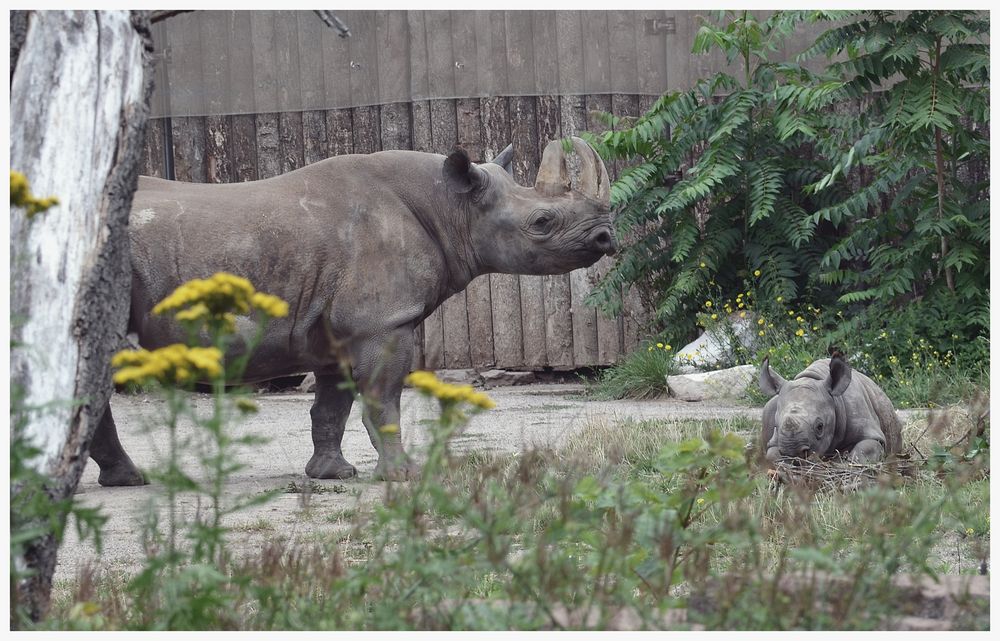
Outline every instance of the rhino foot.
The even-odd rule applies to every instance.
[[[149,482],[138,468],[129,460],[125,460],[105,468],[101,468],[98,481],[101,486],[139,486],[148,484]]]
[[[320,479],[340,479],[340,480],[352,478],[357,475],[357,469],[345,460],[341,453],[333,453],[331,454],[314,454],[308,463],[305,470],[308,477]]]
[[[396,459],[389,461],[384,457],[380,457],[374,472],[374,479],[384,481],[399,481],[414,480],[420,477],[420,470],[418,465],[407,458]]]

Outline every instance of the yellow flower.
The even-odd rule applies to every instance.
[[[759,336],[764,336],[765,332],[764,330],[761,330],[758,332]]]
[[[23,173],[15,171],[10,171],[10,194],[12,206],[24,208],[26,214],[29,219],[35,215],[46,211],[59,203],[58,197],[53,197],[38,198],[31,193],[29,181]]]
[[[663,348],[664,350],[669,351],[672,349],[672,348],[670,344],[665,344]]]
[[[795,333],[795,335],[800,337],[804,336],[805,333],[803,329],[799,328]]]
[[[804,318],[800,317],[802,316],[797,316],[795,320],[799,323],[804,323]]]
[[[763,325],[765,322],[764,318],[760,318],[759,320],[758,318],[758,325]]]
[[[745,311],[741,311],[739,315],[740,318],[744,318],[746,317],[746,313]]]
[[[701,262],[699,266],[701,268],[705,268],[706,266],[707,265],[703,262]]]
[[[699,505],[701,505],[705,503],[705,499],[703,498],[698,498],[696,502]]]
[[[284,317],[288,315],[289,307],[285,301],[273,295],[257,292],[251,298],[251,305],[271,317],[276,318]]]
[[[711,319],[714,320],[716,320],[718,317],[718,315],[714,313],[711,315]]]
[[[174,344],[153,351],[141,350],[123,350],[114,355],[111,362],[112,366],[119,370],[114,376],[114,382],[118,384],[142,384],[157,382],[168,385],[181,385],[214,379],[222,374],[222,352],[214,347],[191,347],[181,344]]]
[[[484,409],[492,409],[496,404],[486,394],[474,391],[470,385],[455,385],[442,382],[431,372],[418,370],[413,372],[406,377],[406,382],[423,393],[437,398],[443,402],[465,402]]]
[[[249,414],[250,413],[257,413],[259,409],[256,403],[249,399],[241,398],[236,401],[236,406],[241,412]]]
[[[712,301],[710,300],[705,302],[705,307],[707,308],[711,308],[713,305]]]
[[[659,348],[663,348],[664,346],[665,345],[661,342],[657,342],[659,343],[656,343],[656,347]]]
[[[782,296],[778,296],[776,299],[776,302],[780,302],[784,299],[783,298]]]
[[[759,277],[761,275],[761,271],[758,269],[753,272],[753,274],[755,277]]]
[[[974,529],[970,527],[966,529],[966,535],[971,536],[975,533]]]
[[[649,346],[647,351],[649,352],[653,351],[654,347],[653,346]]]

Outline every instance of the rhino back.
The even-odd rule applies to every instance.
[[[290,304],[289,317],[272,322],[249,370],[260,369],[263,377],[314,368],[315,346],[307,344],[309,334],[324,314],[328,314],[335,332],[343,337],[376,334],[390,326],[419,321],[440,296],[439,284],[443,260],[392,185],[385,187],[385,164],[400,160],[398,152],[387,159],[383,155],[382,161],[373,163],[370,156],[349,156],[329,159],[271,179],[237,184],[194,184],[141,177],[129,221],[133,266],[132,327],[147,348],[184,340],[175,322],[150,316],[151,307],[184,281],[226,271],[248,278],[260,290],[281,297]],[[421,175],[419,164],[409,174]]]

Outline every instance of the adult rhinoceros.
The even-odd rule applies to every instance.
[[[351,391],[341,388],[345,360],[366,401],[362,419],[379,456],[374,477],[389,480],[409,478],[416,470],[402,448],[400,433],[381,434],[378,427],[399,422],[400,391],[411,364],[414,328],[449,297],[465,288],[473,278],[485,273],[558,274],[585,267],[617,251],[610,218],[608,173],[598,154],[580,138],[571,139],[581,167],[576,189],[571,187],[566,154],[559,140],[547,144],[533,188],[518,186],[503,168],[510,156],[477,166],[462,149],[448,156],[410,151],[391,151],[331,158],[273,178],[238,184],[195,184],[140,177],[131,212],[130,228],[133,280],[129,327],[144,348],[153,349],[184,340],[181,327],[170,319],[151,315],[152,307],[184,282],[224,270],[247,278],[260,290],[284,298],[290,305],[289,317],[272,321],[247,366],[247,382],[312,371],[316,374],[316,392],[311,414],[314,452],[304,470],[312,478],[349,478],[358,472],[342,455],[341,442],[353,399]],[[109,406],[94,436],[89,455],[100,465],[101,485],[143,484],[143,477],[121,446]]]
[[[815,361],[793,379],[787,381],[771,369],[767,358],[763,360],[759,378],[760,389],[766,396],[774,396],[764,406],[762,420],[762,444],[766,459],[772,462],[784,457],[806,457],[815,453],[822,457],[829,457],[839,453],[853,462],[865,463],[878,461],[886,456],[899,453],[902,447],[901,426],[890,401],[880,387],[868,377],[852,368],[840,355]]]

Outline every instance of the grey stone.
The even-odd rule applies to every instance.
[[[681,400],[692,401],[698,401],[714,399],[735,399],[743,397],[755,376],[756,368],[752,365],[745,365],[726,369],[708,372],[667,376],[666,380],[670,395]]]
[[[310,372],[305,377],[298,387],[298,390],[303,393],[314,393],[316,386],[316,378],[314,373]]]
[[[479,374],[473,369],[444,369],[434,371],[437,378],[443,382],[451,384],[473,384],[477,382],[479,378]]]
[[[483,372],[481,375],[485,388],[491,388],[503,386],[512,386],[529,384],[535,382],[535,376],[533,372],[527,371],[514,371],[494,369]]]

